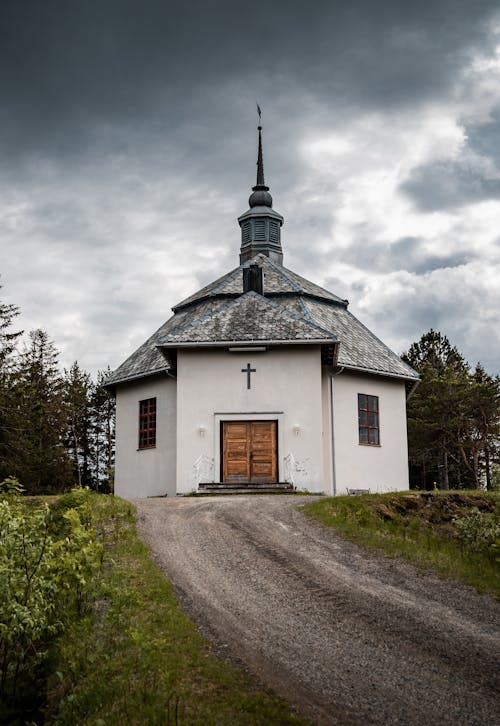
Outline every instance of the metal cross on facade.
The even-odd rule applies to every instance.
[[[251,368],[251,364],[247,362],[247,367],[243,369],[240,371],[247,374],[247,389],[251,389],[251,373],[256,372],[256,368]]]

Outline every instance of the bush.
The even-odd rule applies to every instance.
[[[47,654],[50,643],[75,613],[81,615],[88,597],[90,583],[101,565],[102,549],[92,528],[83,521],[77,508],[61,509],[58,515],[64,526],[55,526],[64,533],[57,539],[50,528],[57,522],[46,505],[38,508],[27,508],[18,493],[18,488],[10,481],[0,484],[0,582],[0,707],[0,721],[15,705],[19,683],[24,684]]]
[[[473,551],[488,553],[496,557],[500,550],[500,523],[487,514],[480,512],[478,508],[474,507],[471,512],[464,516],[453,520],[459,539]]]

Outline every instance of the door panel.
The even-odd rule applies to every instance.
[[[223,480],[229,482],[248,481],[250,475],[249,462],[249,455],[250,451],[247,426],[247,423],[231,422],[225,422],[223,426]]]
[[[223,422],[223,482],[260,483],[271,483],[277,481],[277,421],[249,421],[247,422]]]

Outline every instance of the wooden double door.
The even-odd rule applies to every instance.
[[[277,460],[277,421],[231,421],[222,423],[222,481],[229,483],[272,483],[277,482],[278,473]]]

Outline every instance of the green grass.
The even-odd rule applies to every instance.
[[[500,553],[476,551],[459,540],[453,520],[464,516],[477,509],[485,514],[489,521],[500,522],[500,497],[498,493],[472,492],[410,492],[395,494],[344,496],[325,499],[304,505],[303,509],[306,514],[325,525],[333,527],[342,536],[366,548],[382,550],[390,556],[402,556],[417,566],[433,569],[441,575],[461,580],[475,587],[478,591],[490,593],[500,597]]]
[[[258,685],[238,669],[214,656],[192,622],[180,611],[170,583],[152,560],[148,550],[137,537],[134,511],[127,502],[107,496],[88,495],[92,497],[93,517],[105,545],[104,567],[90,612],[71,626],[58,641],[52,656],[48,693],[47,722],[64,725],[163,724],[296,724],[305,722],[292,714],[285,703]]]

